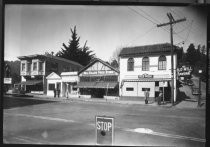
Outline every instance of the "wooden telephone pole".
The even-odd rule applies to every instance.
[[[169,21],[168,23],[158,24],[157,27],[160,27],[170,25],[170,30],[171,46],[171,102],[173,106],[174,103],[174,61],[173,56],[174,52],[173,45],[173,24],[180,23],[178,22],[186,21],[186,18],[175,20],[174,19],[171,13],[167,13],[168,19],[169,17]]]

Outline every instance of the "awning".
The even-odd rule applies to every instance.
[[[162,81],[171,81],[171,78],[141,78],[137,79],[126,79],[122,81],[124,82],[149,82]]]
[[[73,87],[78,88],[110,88],[114,89],[118,84],[118,82],[80,82],[75,86]]]
[[[43,83],[43,81],[41,80],[30,80],[26,81],[19,83],[19,85],[35,85]]]

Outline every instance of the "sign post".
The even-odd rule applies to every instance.
[[[114,119],[113,117],[101,116],[96,116],[95,120],[96,124],[96,144],[99,145],[113,145],[114,137]]]

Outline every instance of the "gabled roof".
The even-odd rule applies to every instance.
[[[96,58],[86,66],[79,71],[78,74],[78,75],[94,64],[97,62],[99,62],[107,66],[116,72],[119,73],[119,70],[116,69],[109,64],[102,60],[98,58]]]
[[[61,77],[57,74],[54,72],[53,72],[47,76],[46,79],[61,79]]]
[[[171,51],[171,44],[169,43],[161,43],[163,44],[159,44],[147,45],[143,46],[127,47],[122,49],[119,56],[122,57],[131,56],[148,55],[156,54],[165,53],[169,54]],[[177,46],[174,46],[174,52],[176,52]]]

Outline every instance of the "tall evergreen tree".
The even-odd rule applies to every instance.
[[[186,61],[190,63],[190,65],[193,65],[194,67],[197,58],[197,54],[196,56],[197,52],[195,48],[194,44],[190,44],[187,50],[186,57]]]
[[[91,53],[94,51],[91,51],[87,45],[86,46],[87,40],[85,44],[81,49],[80,47],[79,40],[80,42],[80,37],[78,37],[76,30],[76,26],[75,26],[73,31],[71,28],[71,34],[72,32],[71,38],[68,43],[68,45],[67,45],[63,43],[63,48],[61,48],[61,52],[60,50],[56,55],[56,56],[60,57],[77,62],[84,66],[88,64],[95,56],[96,55]]]

